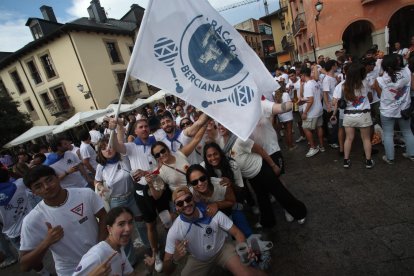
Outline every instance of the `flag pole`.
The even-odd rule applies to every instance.
[[[118,123],[118,119],[120,111],[121,106],[126,88],[130,75],[130,70],[127,70],[123,85],[121,90],[121,94],[119,100],[117,108],[116,107],[115,118],[116,124]],[[115,129],[114,129],[110,131],[110,136],[108,145],[108,149],[111,148],[113,148],[113,136],[115,132]]]

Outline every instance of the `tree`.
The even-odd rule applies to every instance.
[[[18,110],[19,102],[14,101],[7,93],[0,93],[0,134],[0,147],[2,147],[7,143],[20,135],[32,127],[32,123],[28,114],[22,113]]]

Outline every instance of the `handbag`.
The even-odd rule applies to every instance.
[[[404,120],[408,120],[409,119],[414,115],[413,113],[413,109],[410,104],[410,106],[409,107],[400,111],[401,115]]]
[[[342,86],[342,91],[341,95],[342,94],[340,99],[338,101],[338,108],[343,109],[345,109],[347,105],[347,101],[345,100],[344,95],[343,87]]]

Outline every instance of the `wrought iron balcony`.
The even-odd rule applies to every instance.
[[[124,95],[128,97],[135,96],[139,95],[142,91],[140,84],[138,80],[130,80],[132,81],[128,81]],[[117,86],[119,90],[119,93],[121,93],[123,84],[118,83]]]
[[[306,22],[305,13],[303,12],[304,13],[299,13],[296,17],[292,25],[292,28],[294,36],[300,35],[303,31],[307,29]]]
[[[64,96],[66,97],[61,97],[57,98],[54,100],[49,102],[46,106],[46,107],[49,111],[51,115],[57,117],[63,114],[72,112],[74,111],[74,107],[72,105],[70,101],[69,96]]]
[[[291,47],[294,45],[293,42],[292,37],[290,36],[286,36],[286,35],[282,38],[281,43],[282,47],[284,51],[286,51]]]

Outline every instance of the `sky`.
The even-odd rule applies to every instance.
[[[33,40],[32,36],[29,29],[25,24],[29,17],[38,18],[43,18],[39,8],[43,5],[51,6],[59,23],[66,23],[81,17],[88,17],[87,8],[90,4],[90,0],[0,0],[0,52],[14,52]],[[221,14],[227,21],[233,25],[241,22],[250,18],[257,19],[265,15],[263,0],[259,0],[256,2],[221,12]],[[101,5],[105,8],[108,17],[118,19],[128,12],[130,6],[135,3],[145,8],[150,0],[101,0]],[[241,0],[209,0],[213,7],[219,8],[236,3],[241,2]],[[267,0],[270,13],[278,9],[279,4],[279,0]]]

